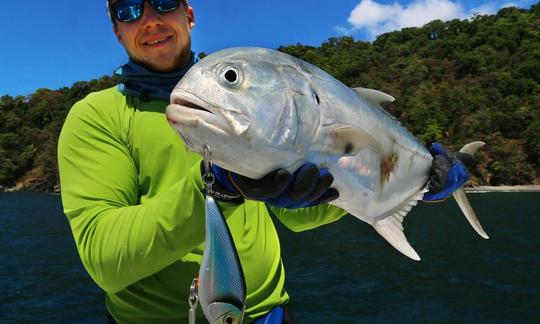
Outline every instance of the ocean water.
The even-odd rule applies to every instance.
[[[368,225],[349,216],[333,224],[303,233],[293,233],[278,224],[287,276],[287,284],[293,311],[300,323],[540,323],[540,193],[491,193],[468,195],[490,239],[485,241],[475,233],[461,214],[453,200],[437,204],[419,204],[405,219],[405,230],[410,242],[423,259],[419,262],[412,261],[394,250]],[[91,280],[80,263],[67,222],[61,211],[60,197],[45,194],[23,193],[0,193],[0,323],[32,322],[57,323],[105,323],[104,295]]]

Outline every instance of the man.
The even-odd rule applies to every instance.
[[[168,125],[164,113],[171,90],[196,59],[191,50],[190,33],[195,24],[193,8],[184,0],[108,0],[114,33],[129,55],[129,62],[117,72],[124,80],[119,86],[91,94],[73,106],[66,120],[59,140],[58,153],[64,211],[67,215],[82,262],[92,278],[105,292],[110,322],[146,323],[187,321],[189,288],[193,278],[197,276],[204,246],[204,186],[201,176],[201,157],[187,150],[175,131]],[[247,179],[216,167],[212,168],[218,182],[214,187],[235,242],[245,275],[247,288],[246,323],[261,319],[280,306],[286,307],[289,300],[284,283],[284,269],[281,260],[278,236],[269,214],[269,209],[289,228],[295,231],[306,230],[335,221],[346,214],[343,210],[324,203],[337,197],[338,193],[331,188],[332,176],[326,171],[308,163],[293,174],[280,169],[259,180]],[[461,164],[445,157],[437,179],[444,180],[450,169]],[[287,312],[282,322],[292,322]]]

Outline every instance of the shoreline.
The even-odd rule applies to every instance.
[[[468,187],[464,187],[466,193],[479,193],[502,192],[540,192],[540,185],[516,185],[514,186],[502,185],[500,186],[482,186]],[[57,195],[61,194],[59,188],[54,188],[56,189],[52,191],[34,190],[25,190],[25,188],[18,187],[14,187],[8,188],[0,186],[0,192],[39,192]]]
[[[500,192],[540,192],[540,185],[526,185],[506,186],[486,186],[466,187],[464,188],[466,193],[479,193]]]

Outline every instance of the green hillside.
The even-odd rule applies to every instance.
[[[487,145],[478,156],[478,165],[474,173],[473,184],[510,185],[536,183],[540,173],[540,3],[528,9],[506,8],[491,16],[477,16],[470,20],[433,21],[421,28],[409,28],[381,35],[373,43],[357,41],[350,37],[332,38],[318,47],[296,45],[280,47],[279,50],[313,63],[348,85],[378,89],[394,96],[397,100],[384,106],[414,134],[424,142],[437,140],[453,149],[459,149],[465,143],[476,140],[486,141]],[[0,97],[0,189],[11,188],[18,184],[18,188],[30,190],[51,191],[57,186],[56,145],[61,126],[70,107],[88,93],[111,86],[118,81],[111,77],[104,77],[97,80],[75,83],[72,87],[55,90],[40,89],[28,97]]]

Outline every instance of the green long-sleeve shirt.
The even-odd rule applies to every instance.
[[[204,248],[204,205],[203,186],[199,166],[202,157],[186,149],[181,139],[167,123],[164,112],[167,103],[163,101],[143,102],[135,98],[123,96],[115,87],[91,94],[74,105],[65,121],[58,144],[58,155],[63,207],[69,221],[79,254],[86,269],[92,278],[106,293],[106,301],[109,311],[117,321],[133,323],[186,321],[189,307],[187,300],[192,279],[197,276]],[[284,288],[285,277],[276,230],[265,204],[246,200],[244,204],[220,203],[235,242],[245,275],[247,287],[247,320],[263,315],[274,306],[288,302],[288,296]],[[282,222],[293,231],[301,231],[332,222],[346,214],[343,210],[329,205],[293,210],[271,209]]]

